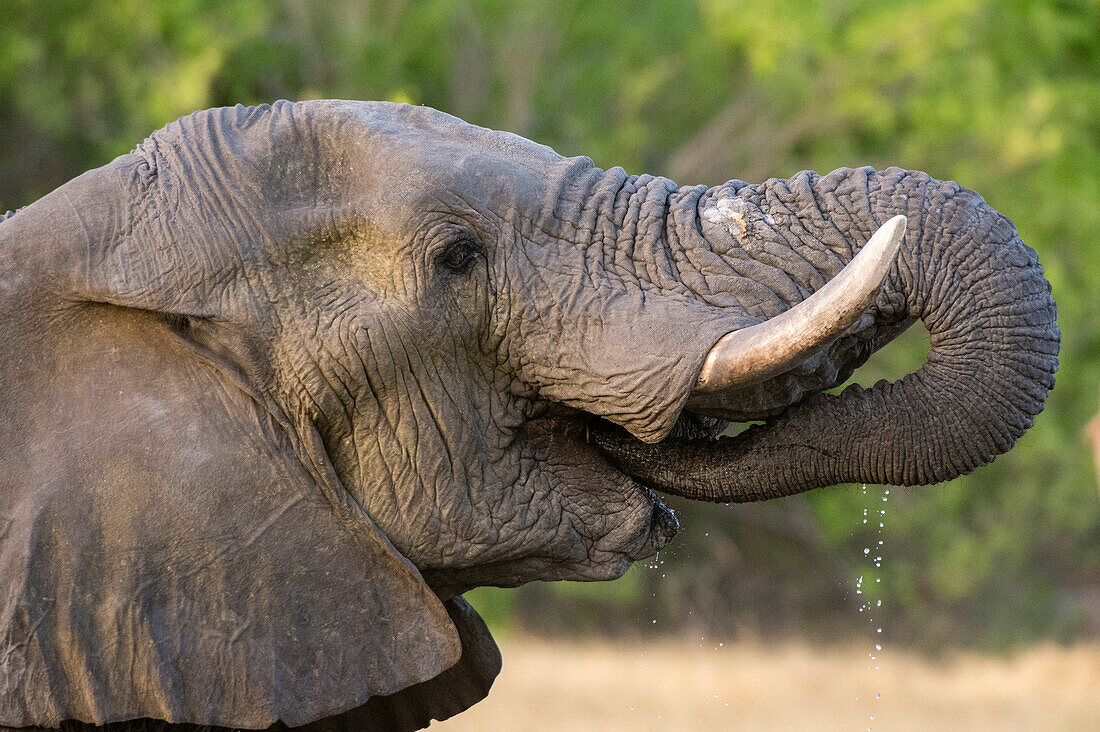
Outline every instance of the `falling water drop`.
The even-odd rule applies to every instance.
[[[862,596],[867,594],[876,595],[873,606],[869,600],[860,603],[859,611],[867,620],[874,632],[873,637],[876,641],[871,644],[875,649],[867,654],[870,662],[867,667],[870,672],[880,670],[880,657],[883,647],[881,640],[883,631],[880,619],[875,618],[876,610],[882,608],[881,590],[884,547],[883,531],[885,524],[886,506],[882,504],[888,503],[890,491],[884,488],[878,506],[875,510],[878,520],[873,545],[877,550],[874,556],[871,555],[871,547],[864,547],[862,556],[870,561],[873,568],[874,583],[867,593],[864,592],[864,584],[865,574],[859,575],[856,584],[856,594]],[[866,525],[868,521],[869,508],[864,506],[862,514],[862,525]],[[869,721],[875,721],[876,705],[869,710]],[[881,692],[875,692],[871,703],[881,699]],[[867,496],[867,485],[862,485],[861,496]],[[868,725],[867,730],[873,729]]]

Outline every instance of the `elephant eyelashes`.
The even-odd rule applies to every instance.
[[[468,273],[481,254],[472,242],[463,239],[447,247],[440,257],[440,263],[448,270],[457,274],[463,274]]]

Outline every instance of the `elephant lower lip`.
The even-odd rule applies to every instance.
[[[538,417],[527,422],[524,429],[528,437],[555,440],[566,440],[587,455],[588,460],[595,460],[607,470],[629,479],[645,496],[653,508],[650,519],[651,539],[658,551],[679,532],[680,524],[674,513],[657,494],[654,488],[617,465],[612,456],[600,448],[592,436],[601,430],[618,429],[603,419],[582,413],[575,415],[558,415]]]
[[[652,534],[658,550],[666,544],[679,532],[680,526],[678,519],[670,508],[650,489],[642,485],[653,505],[652,528]]]

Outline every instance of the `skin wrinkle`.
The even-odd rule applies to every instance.
[[[452,447],[445,423],[433,407],[431,400],[420,381],[414,377],[412,381],[416,386],[422,400],[441,440],[446,459],[449,464],[450,470],[457,483],[461,484],[465,489],[467,503],[473,504],[473,497],[468,480],[463,476],[458,468],[459,464],[456,456],[457,452]]]
[[[218,236],[231,240],[241,236],[262,236],[258,221],[246,212],[238,212],[225,188],[226,180],[218,174],[216,166],[206,165],[201,175],[211,182],[204,195],[196,195],[183,185],[179,187],[186,197],[185,203],[196,210],[208,225],[212,223],[221,229],[218,233],[212,232],[213,236],[197,237],[200,246],[182,248],[179,252],[185,259],[192,253],[198,261],[186,262],[184,269],[190,272],[192,264],[203,272],[204,276],[194,282],[212,282],[228,288],[229,282],[219,282],[220,277],[228,277],[228,272],[210,253],[214,248]],[[247,268],[243,260],[237,259],[236,276],[240,277]],[[188,233],[200,234],[205,230],[191,228]],[[165,292],[173,289],[162,285]],[[208,206],[212,196],[214,206]],[[246,226],[245,217],[250,220]]]
[[[727,269],[742,277],[744,273],[739,270],[736,260],[746,256],[738,247],[724,247],[725,242],[719,239],[714,245],[713,254],[719,256],[710,256],[711,252],[703,248],[691,248],[680,246],[676,227],[669,225],[670,239],[677,241],[678,247],[684,251],[687,258],[703,276],[706,290],[699,293],[705,303],[717,307],[733,307],[742,312],[751,313],[749,292],[741,296],[731,285]],[[711,199],[712,192],[708,190],[699,197],[699,201],[694,208],[694,216],[688,217],[688,224],[691,228],[691,234],[701,240],[706,239],[701,225],[704,220],[704,211],[700,208],[703,200]],[[700,261],[692,260],[692,252],[701,252]],[[727,268],[718,265],[726,262]],[[720,288],[715,288],[714,284],[721,284]],[[704,272],[704,263],[707,265]]]
[[[829,279],[841,270],[846,262],[855,254],[850,245],[842,246],[839,254],[833,250],[828,241],[810,230],[810,222],[828,225],[829,218],[826,212],[832,207],[820,203],[810,182],[818,177],[811,174],[803,174],[795,178],[793,182],[798,190],[805,191],[808,199],[797,212],[784,203],[780,203],[783,212],[781,219],[786,226],[774,229],[782,235],[785,230],[790,230],[793,240],[785,240],[788,249],[797,255],[811,272],[810,279],[799,283],[808,292],[816,291]],[[798,194],[787,184],[782,189],[793,200],[797,200]],[[825,246],[809,246],[806,242],[819,242]],[[868,238],[861,233],[860,239],[864,241]],[[842,202],[838,202],[841,209],[848,213],[843,207]],[[777,191],[776,199],[781,201]],[[841,240],[847,242],[847,237]]]
[[[681,277],[691,290],[708,304],[718,307],[733,306],[744,312],[755,308],[754,301],[761,298],[752,288],[759,287],[759,293],[769,297],[773,295],[766,286],[755,281],[773,270],[772,266],[762,267],[734,240],[722,236],[707,238],[700,224],[708,218],[707,209],[713,206],[714,194],[717,189],[707,190],[696,189],[685,189],[690,197],[698,196],[698,203],[691,207],[686,224],[690,235],[685,242],[705,241],[708,246],[691,246],[679,240],[676,227],[669,226],[670,241],[675,242],[675,251],[679,256]],[[693,272],[697,272],[702,278],[697,288]],[[731,278],[731,273],[741,279]],[[737,289],[747,289],[743,294]]]
[[[861,216],[865,211],[858,207],[857,200],[871,201],[871,192],[868,178],[862,178],[864,184],[860,197],[843,190],[845,183],[853,187],[860,178],[858,175],[839,175],[840,171],[835,171],[822,179],[823,183],[831,179],[836,180],[836,186],[828,188],[819,192],[813,184],[819,177],[815,175],[806,175],[804,179],[799,181],[799,187],[814,203],[815,211],[822,212],[832,210],[838,210],[842,215],[830,217],[823,215],[816,219],[819,224],[832,228],[837,237],[830,250],[837,254],[842,263],[856,254],[851,245],[852,240],[866,242],[882,222],[871,216]],[[853,227],[847,234],[839,228],[842,221]],[[828,198],[828,202],[823,204],[817,201],[823,196]],[[830,244],[829,240],[822,238],[823,243]],[[845,173],[850,173],[849,169],[841,169]]]
[[[415,380],[421,392],[422,401],[427,404],[433,419],[436,421],[438,427],[440,424],[440,420],[438,416],[434,411],[430,401],[426,393],[423,393],[422,388],[419,381]],[[444,447],[449,450],[451,449],[445,442],[448,438],[444,435]],[[455,461],[452,455],[449,457],[453,467],[455,465]],[[408,352],[407,357],[410,362],[414,361]],[[440,434],[443,434],[443,429],[439,428]]]
[[[742,297],[752,303],[745,309],[762,320],[774,317],[789,308],[791,301],[797,302],[802,294],[797,288],[783,287],[784,282],[787,278],[787,273],[762,261],[755,255],[751,255],[729,267],[746,283],[740,287],[748,292]]]
[[[337,396],[336,401],[340,408],[345,419],[341,422],[336,420],[341,426],[353,423],[353,401],[354,389],[335,372],[341,368],[339,359],[331,358],[333,351],[323,344],[321,355],[330,357],[323,360],[328,364],[332,364],[329,371],[321,366],[320,359],[312,365],[315,372],[321,376],[330,391]],[[319,323],[315,323],[309,340],[325,343],[324,339],[317,337],[322,329]],[[333,315],[333,321],[324,328],[335,333],[340,333],[335,327],[339,317]]]

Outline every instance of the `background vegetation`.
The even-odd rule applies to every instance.
[[[1064,340],[1058,384],[1035,428],[995,464],[944,486],[892,492],[884,505],[880,489],[839,488],[754,507],[677,505],[686,528],[672,550],[611,585],[536,584],[515,591],[479,590],[473,598],[499,629],[626,633],[653,626],[671,632],[814,632],[863,620],[854,607],[864,598],[883,599],[893,637],[934,646],[957,642],[1002,648],[1042,637],[1063,640],[1100,634],[1100,500],[1081,429],[1097,407],[1100,355],[1097,291],[1100,269],[1100,1],[975,0],[784,2],[777,0],[649,0],[618,4],[561,0],[266,2],[6,0],[0,29],[0,211],[26,204],[87,168],[101,165],[183,113],[215,105],[324,97],[398,100],[434,106],[484,126],[511,130],[570,154],[694,184],[788,176],[803,168],[896,164],[958,181],[1013,218],[1025,240],[1038,250],[1055,293]],[[897,376],[919,365],[926,342],[917,331],[882,352],[856,376],[862,383]],[[862,522],[864,508],[873,519],[887,505],[882,534]],[[854,594],[859,575],[866,595]]]

